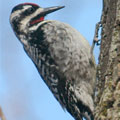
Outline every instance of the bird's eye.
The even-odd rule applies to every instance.
[[[28,9],[29,12],[33,12],[34,10],[32,7]]]
[[[32,8],[30,8],[23,12],[23,15],[26,16],[32,14],[35,10],[35,9],[31,7]]]

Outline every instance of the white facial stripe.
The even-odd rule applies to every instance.
[[[24,9],[27,9],[33,6],[29,5],[26,5],[28,6],[23,6]]]
[[[34,13],[29,16],[26,16],[21,22],[21,28],[19,29],[24,30],[28,22],[33,18],[41,13],[42,10],[43,12],[43,8],[38,8]]]
[[[35,25],[29,28],[31,29],[29,29],[30,31],[38,29],[38,27],[47,22],[54,21],[52,20],[46,20],[42,21],[36,25]]]
[[[40,13],[43,9],[44,8],[41,8],[37,9],[34,13],[29,16],[28,16],[20,22],[23,23],[21,24],[25,24],[28,23],[31,19],[32,18],[40,14]]]
[[[18,16],[23,12],[29,8],[33,7],[29,5],[28,6],[24,6],[22,10],[18,10],[12,13],[10,17],[10,21],[11,20],[16,16]]]

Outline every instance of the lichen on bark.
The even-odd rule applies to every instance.
[[[99,60],[98,68],[97,73],[97,80],[98,78],[96,89],[97,87],[97,93],[98,93],[95,100],[96,105],[95,112],[95,120],[120,120],[120,0],[103,0],[103,10],[101,20],[102,27],[101,40],[101,44]]]

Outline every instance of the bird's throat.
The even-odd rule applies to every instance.
[[[44,20],[44,17],[40,17],[39,19],[34,20],[29,23],[32,25],[38,23]]]

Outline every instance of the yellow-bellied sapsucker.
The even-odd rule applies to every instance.
[[[35,65],[38,71],[42,77],[44,81],[52,92],[55,97],[59,102],[63,108],[67,110],[76,120],[81,120],[84,116],[88,120],[93,120],[93,112],[94,108],[93,99],[95,80],[95,73],[96,73],[94,57],[90,51],[91,47],[85,38],[76,30],[69,25],[58,21],[52,20],[44,20],[44,17],[48,14],[64,7],[65,6],[57,7],[42,8],[35,4],[31,3],[23,3],[25,4],[20,4],[14,7],[11,13],[10,22],[15,33],[18,38],[23,45],[24,49]]]

